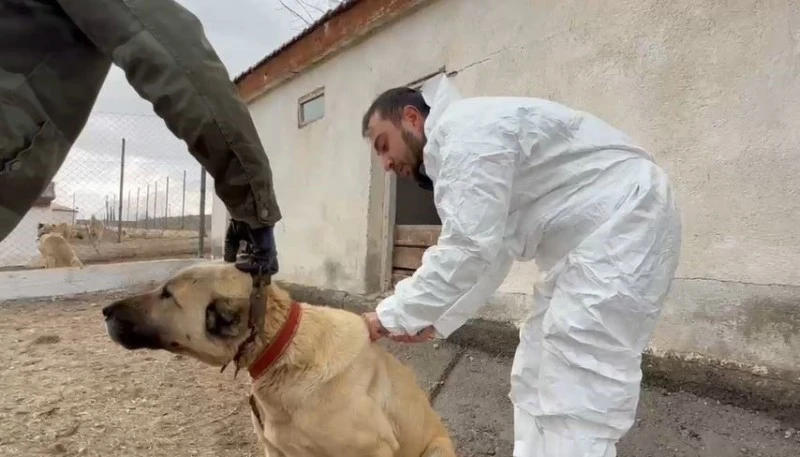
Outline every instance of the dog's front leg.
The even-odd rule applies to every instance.
[[[267,441],[264,436],[264,432],[263,427],[260,423],[257,416],[251,412],[251,418],[256,434],[258,442],[260,446],[264,451],[266,457],[286,457],[285,454],[280,451]]]
[[[265,440],[262,439],[262,443],[264,446],[265,453],[265,457],[286,457],[284,453],[281,452]]]

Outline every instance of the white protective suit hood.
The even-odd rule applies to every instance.
[[[427,116],[424,128],[425,135],[428,136],[430,130],[430,126],[435,125],[441,115],[451,102],[460,99],[460,95],[455,88],[447,79],[445,74],[441,74],[429,80],[422,86],[421,90],[423,98],[429,107],[433,107]],[[429,191],[433,191],[433,184],[428,174],[427,168],[424,159],[423,159],[418,168],[417,182],[419,186]]]
[[[425,126],[426,136],[428,136],[430,127],[437,124],[443,112],[449,107],[452,102],[462,98],[460,94],[448,79],[445,73],[443,73],[430,79],[424,83],[421,89],[422,94],[425,101],[431,109],[426,119]]]
[[[652,333],[677,266],[681,240],[680,216],[666,174],[655,164],[650,155],[619,130],[592,115],[547,100],[518,97],[461,98],[443,74],[425,83],[422,94],[431,109],[424,126],[427,142],[423,150],[424,168],[433,185],[434,201],[443,224],[438,243],[427,249],[416,272],[396,285],[394,293],[375,308],[380,321],[391,333],[414,334],[431,325],[439,337],[447,337],[481,309],[503,282],[514,260],[535,262],[546,277],[534,290],[532,311],[523,324],[512,370],[510,397],[514,405],[515,457],[615,457],[615,444],[633,424],[640,389],[642,352]]]

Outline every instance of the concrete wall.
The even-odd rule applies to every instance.
[[[654,349],[697,353],[793,370],[800,362],[800,228],[800,128],[800,77],[800,4],[783,1],[695,1],[619,0],[613,2],[505,0],[502,8],[488,8],[482,0],[438,0],[252,102],[251,110],[274,164],[284,221],[279,230],[283,280],[356,292],[363,290],[370,229],[381,230],[368,221],[369,189],[375,173],[368,146],[359,136],[359,122],[364,109],[379,91],[417,79],[445,65],[464,95],[528,95],[548,98],[591,112],[620,127],[649,149],[673,179],[682,209],[685,229],[682,259],[668,306],[653,342]],[[523,318],[536,272],[532,264],[517,265],[483,316],[498,319]],[[325,118],[298,130],[296,116],[297,98],[325,85]]]
[[[103,291],[137,288],[160,283],[181,269],[205,261],[198,258],[189,259],[172,259],[84,265],[83,267],[72,267],[10,271],[0,271],[0,301],[50,297],[54,297]]]

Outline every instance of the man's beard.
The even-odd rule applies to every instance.
[[[414,180],[420,183],[425,183],[430,181],[424,171],[423,150],[427,140],[423,131],[422,134],[422,138],[418,138],[409,131],[405,129],[402,129],[401,136],[409,151],[410,155],[409,159],[414,162],[410,164],[411,166]]]
[[[423,131],[422,138],[417,138],[408,130],[402,128],[401,136],[409,151],[409,160],[413,161],[411,165],[412,171],[412,178],[422,188],[430,191],[434,190],[432,181],[427,175],[424,167],[423,150],[427,140]]]

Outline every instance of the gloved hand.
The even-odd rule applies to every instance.
[[[241,271],[252,274],[260,273],[267,276],[271,276],[277,273],[279,269],[277,257],[277,253],[272,226],[253,228],[241,221],[231,219],[225,237],[223,258],[227,262],[235,262],[235,266]],[[241,241],[245,241],[246,249],[241,259],[237,260],[237,255]]]

